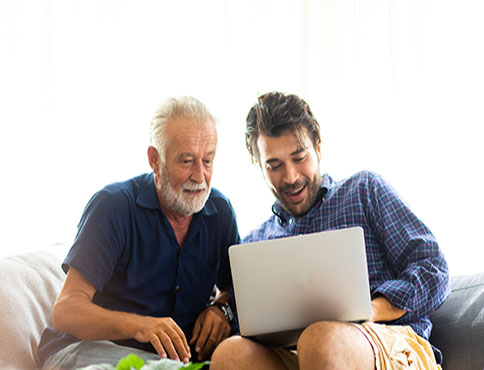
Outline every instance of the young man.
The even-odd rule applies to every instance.
[[[194,361],[208,359],[215,346],[231,333],[231,318],[228,303],[231,291],[231,280],[227,251],[229,246],[240,241],[234,212],[228,199],[218,191],[210,187],[213,161],[216,153],[217,135],[213,117],[202,103],[192,97],[170,98],[160,107],[151,123],[151,144],[148,149],[148,159],[153,172],[122,182],[109,185],[95,194],[88,204],[81,219],[75,241],[63,264],[67,276],[54,308],[55,329],[50,328],[45,331],[40,344],[39,355],[44,361],[44,369],[72,369],[101,363],[114,365],[127,354],[134,353],[145,360],[166,358],[167,366],[173,365],[169,359],[187,363],[192,357]],[[215,285],[220,289],[214,305],[207,306]]]
[[[306,102],[296,96],[276,92],[262,95],[247,115],[246,144],[254,162],[260,166],[264,179],[276,198],[273,208],[273,216],[243,240],[247,242],[355,226],[364,228],[372,303],[372,321],[361,324],[323,321],[314,323],[304,330],[297,343],[297,352],[284,348],[269,348],[248,339],[237,336],[225,340],[215,351],[212,358],[211,370],[228,369],[299,369],[303,370],[330,369],[432,369],[437,367],[433,350],[428,341],[432,325],[428,317],[429,313],[439,307],[449,294],[448,267],[433,235],[383,179],[374,173],[362,172],[342,181],[335,181],[328,175],[320,176],[321,144],[319,125]]]

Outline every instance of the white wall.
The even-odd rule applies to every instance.
[[[230,197],[238,216],[241,234],[245,234],[268,216],[272,198],[245,150],[243,134],[246,114],[259,94],[275,89],[302,95],[309,103],[322,125],[323,149],[322,171],[340,179],[362,169],[375,170],[387,178],[435,233],[449,261],[452,274],[483,270],[484,243],[480,236],[483,220],[482,132],[484,91],[483,6],[480,1],[463,0],[387,1],[326,0],[282,1],[147,1],[3,0],[0,4],[0,254],[7,254],[57,242],[71,243],[83,208],[93,193],[107,183],[128,178],[149,170],[146,155],[149,122],[158,102],[167,95],[190,94],[205,102],[219,119],[219,146],[213,183]]]

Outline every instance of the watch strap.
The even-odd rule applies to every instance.
[[[229,323],[231,323],[234,317],[234,316],[229,304],[215,301],[213,301],[207,306],[210,307],[214,306],[219,308],[223,313]]]

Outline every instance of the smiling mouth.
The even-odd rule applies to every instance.
[[[297,203],[301,201],[303,197],[303,192],[307,185],[305,184],[295,188],[284,192],[292,203]]]
[[[288,192],[288,194],[294,196],[292,195],[297,195],[301,193],[305,187],[307,185],[303,185],[298,188]]]

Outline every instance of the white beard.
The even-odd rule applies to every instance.
[[[200,184],[194,182],[189,180],[183,184],[179,193],[171,186],[166,168],[163,167],[160,179],[159,191],[167,208],[176,213],[185,217],[198,212],[203,208],[210,194],[210,187],[208,187],[205,180]],[[194,191],[203,190],[200,194],[195,196],[184,193],[184,190]]]

